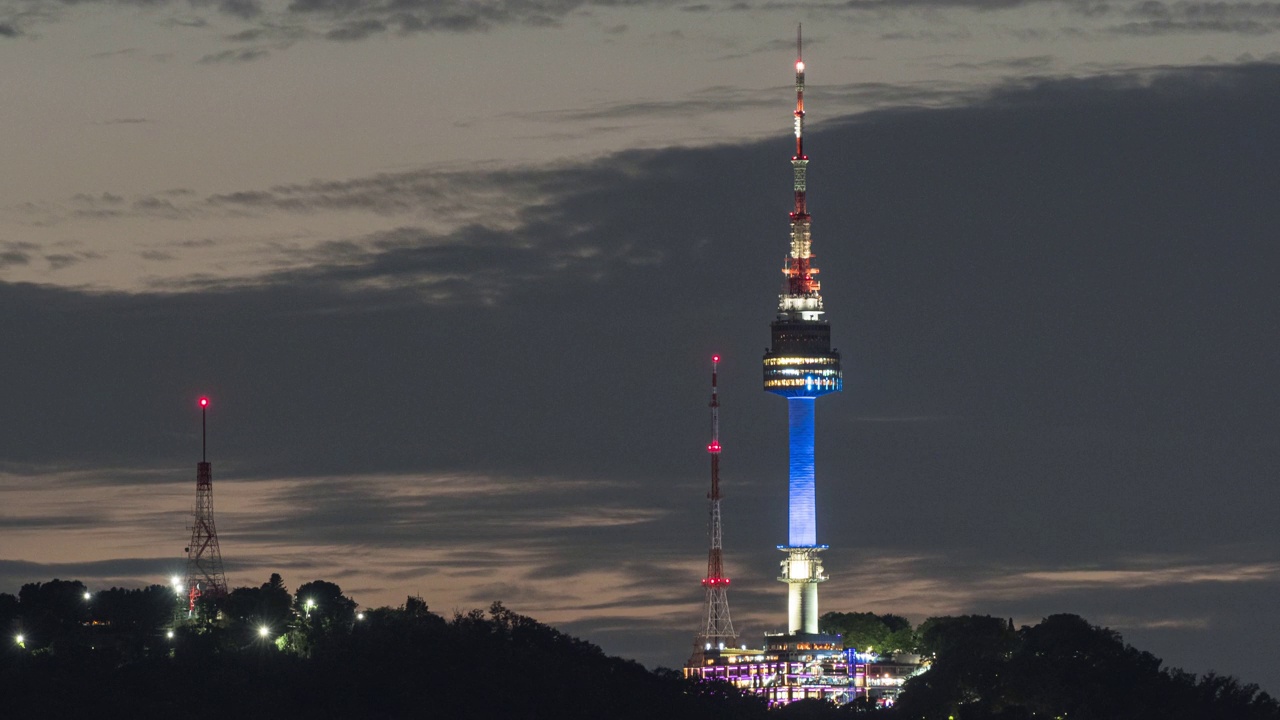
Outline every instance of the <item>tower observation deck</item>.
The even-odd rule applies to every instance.
[[[790,214],[790,248],[783,269],[785,279],[775,319],[771,324],[771,346],[763,358],[764,390],[787,398],[789,423],[789,543],[778,548],[787,553],[779,580],[788,583],[788,633],[818,633],[817,584],[827,579],[818,554],[827,547],[817,543],[814,453],[815,399],[843,388],[839,353],[831,347],[830,326],[826,320],[813,260],[810,217],[807,207],[807,166],[809,162],[803,146],[805,68],[799,31],[795,69],[796,103],[794,114],[795,153],[791,161],[793,170],[794,207]]]

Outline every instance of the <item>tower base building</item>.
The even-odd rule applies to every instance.
[[[695,653],[684,669],[685,678],[728,682],[742,691],[762,697],[772,707],[808,699],[825,700],[841,705],[865,698],[881,708],[894,704],[905,680],[925,670],[918,656],[904,655],[884,658],[843,648],[841,636],[824,634],[780,634],[766,634],[764,649],[730,648],[720,649],[711,648]]]

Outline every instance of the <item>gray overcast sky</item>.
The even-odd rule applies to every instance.
[[[1030,623],[1051,612],[1078,612],[1186,670],[1230,672],[1277,693],[1275,596],[1280,584],[1280,534],[1277,530],[1277,221],[1280,3],[871,1],[829,4],[376,3],[330,0],[129,3],[0,0],[0,375],[0,592],[56,576],[103,586],[159,582],[181,566],[199,442],[196,396],[208,392],[217,520],[232,584],[332,579],[365,605],[396,604],[416,592],[442,613],[496,600],[650,664],[679,665],[696,629],[704,568],[708,356],[722,352],[725,539],[735,625],[750,639],[784,626],[785,588],[774,580],[785,531],[785,403],[760,391],[759,367],[786,249],[793,24],[806,22],[814,239],[835,341],[845,355],[846,391],[819,404],[819,538],[830,545],[822,609],[927,615],[979,611]]]

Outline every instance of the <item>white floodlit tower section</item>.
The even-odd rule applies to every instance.
[[[707,449],[711,459],[711,489],[708,495],[710,505],[708,530],[710,542],[707,574],[702,583],[705,589],[704,618],[703,628],[695,640],[695,650],[723,649],[734,645],[738,637],[733,628],[727,598],[727,591],[730,581],[723,571],[720,500],[719,463],[721,450],[718,425],[719,406],[717,386],[719,354],[712,357],[711,396],[710,400],[712,437]]]
[[[789,543],[778,547],[787,554],[779,580],[788,584],[788,633],[818,634],[818,584],[827,579],[818,554],[828,546],[817,544],[814,445],[815,399],[843,388],[839,353],[831,348],[829,323],[822,318],[824,311],[813,261],[810,218],[807,208],[807,168],[809,160],[803,148],[805,65],[802,58],[801,36],[798,29],[796,71],[796,107],[794,112],[795,154],[792,159],[794,204],[790,217],[790,246],[783,270],[785,280],[775,319],[771,324],[771,347],[764,357],[764,389],[788,399],[789,435]]]

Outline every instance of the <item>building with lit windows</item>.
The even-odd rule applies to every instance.
[[[844,648],[839,635],[812,635],[801,639],[793,635],[767,634],[765,649],[729,648],[706,648],[695,653],[685,668],[685,676],[710,681],[722,681],[766,699],[771,707],[806,699],[818,699],[844,704],[860,698],[870,698],[881,706],[892,706],[906,679],[927,669],[914,654],[882,659],[875,655]]]

